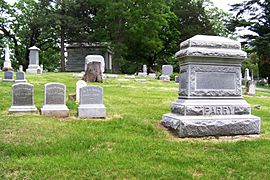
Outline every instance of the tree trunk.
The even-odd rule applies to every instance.
[[[82,79],[83,80],[86,82],[103,82],[102,74],[101,70],[101,66],[100,62],[92,62],[88,63],[86,72],[85,73]]]
[[[65,28],[61,27],[61,72],[65,72],[65,63],[64,48],[64,29]]]

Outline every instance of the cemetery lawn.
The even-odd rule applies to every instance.
[[[67,101],[67,105],[70,109],[70,117],[65,119],[41,116],[37,114],[8,114],[8,110],[11,104],[11,89],[12,83],[0,83],[0,179],[110,179],[114,178],[121,179],[189,179],[193,178],[216,179],[270,179],[270,93],[260,92],[254,97],[248,96],[243,97],[252,105],[252,114],[260,116],[262,121],[260,138],[234,140],[210,138],[198,139],[181,139],[174,136],[159,124],[163,114],[170,112],[169,106],[177,97],[178,88],[176,83],[172,82],[167,83],[151,80],[145,83],[135,82],[134,80],[122,81],[115,79],[106,79],[103,84],[90,83],[104,87],[104,103],[107,109],[108,119],[83,120],[76,117],[78,104],[72,101]],[[67,85],[67,94],[75,93],[75,85],[78,79],[72,78],[72,73],[48,73],[41,75],[26,75],[28,82],[34,85],[35,97],[35,105],[40,109],[43,103],[44,84],[48,82],[59,82]],[[261,104],[261,110],[253,109],[255,104]]]

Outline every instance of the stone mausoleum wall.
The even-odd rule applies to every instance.
[[[83,43],[81,44],[72,44],[66,47],[67,54],[66,71],[71,72],[78,72],[85,71],[85,57],[88,55],[101,55],[104,57],[105,63],[105,72],[112,72],[112,53],[108,45],[104,43],[93,43],[91,44],[87,43]]]

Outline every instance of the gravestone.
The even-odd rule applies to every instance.
[[[15,83],[24,83],[28,81],[25,79],[25,73],[23,71],[20,71],[16,72],[16,78]]]
[[[28,112],[37,112],[37,109],[34,104],[34,89],[32,84],[26,83],[17,83],[12,86],[12,105],[9,110],[9,113],[13,113]]]
[[[66,87],[64,84],[58,83],[47,83],[46,85],[45,83],[44,98],[44,104],[42,108],[41,109],[41,114],[47,116],[64,117],[68,117],[69,113],[69,110],[66,105]]]
[[[213,36],[207,36],[197,35],[181,43],[180,50],[176,55],[180,62],[180,72],[179,95],[178,99],[173,102],[171,106],[171,113],[164,114],[161,123],[172,130],[177,133],[179,137],[192,137],[215,136],[226,136],[243,135],[260,134],[260,118],[255,116],[251,115],[251,106],[242,98],[241,77],[241,63],[246,57],[246,53],[242,51],[240,43],[223,37]]]
[[[3,82],[14,82],[14,72],[12,71],[5,71],[4,73],[4,77]]]
[[[127,79],[135,79],[135,76],[133,75],[125,75],[124,78]]]
[[[99,55],[87,55],[85,58],[85,72],[87,69],[87,65],[91,62],[99,62],[100,64],[100,69],[103,74],[105,70],[105,64],[103,56]]]
[[[173,71],[173,66],[169,65],[163,65],[162,68],[162,75],[158,78],[161,80],[166,81],[170,81],[170,75],[172,75]]]
[[[136,82],[147,82],[147,80],[145,79],[135,79]]]
[[[103,103],[103,88],[98,86],[86,86],[81,88],[80,89],[80,104],[78,108],[78,116],[81,118],[106,118],[106,109]]]
[[[243,80],[248,81],[252,80],[251,79],[250,75],[249,70],[247,67],[245,70],[245,75]]]
[[[108,74],[107,73],[106,78],[110,78],[108,79],[112,78],[113,79],[118,78],[118,75],[114,74]]]
[[[30,48],[29,49],[29,65],[27,70],[26,68],[26,72],[32,74],[38,74],[39,71],[40,73],[39,58],[39,53],[40,49],[35,46],[34,46]]]
[[[143,73],[146,73],[147,75],[147,65],[143,65]]]
[[[21,64],[19,67],[19,71],[23,71],[23,66]]]
[[[245,94],[248,95],[256,95],[256,82],[253,80],[249,80],[251,81],[247,81],[246,86],[246,90]]]
[[[80,102],[80,88],[87,86],[87,83],[85,81],[81,80],[79,80],[78,82],[77,80],[76,87],[76,101],[79,102]]]
[[[153,78],[156,79],[157,77],[155,73],[149,73],[148,76],[149,78]]]
[[[4,50],[3,48],[4,52],[4,60],[3,71],[11,71],[13,70],[10,59],[10,51],[9,46],[10,45],[6,44]]]

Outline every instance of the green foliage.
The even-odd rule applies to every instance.
[[[255,33],[255,35],[247,35],[242,38],[246,38],[249,45],[253,47],[259,58],[259,62],[260,76],[263,77],[270,77],[270,73],[269,69],[270,65],[270,25],[269,27],[270,19],[270,13],[269,15],[270,7],[270,1],[266,0],[249,0],[240,4],[236,4],[232,6],[232,10],[236,11],[238,12],[236,18],[232,22],[232,28],[241,27],[246,27],[251,31]]]

